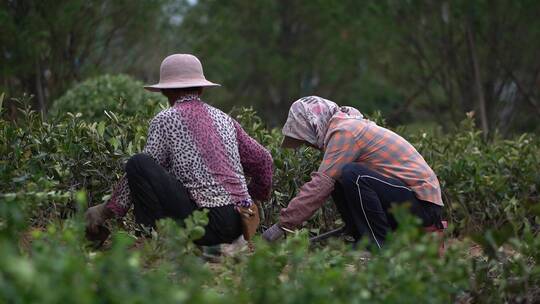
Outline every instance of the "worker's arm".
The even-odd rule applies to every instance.
[[[335,181],[331,178],[323,173],[319,172],[314,172],[311,176],[311,180],[303,185],[300,189],[296,197],[291,200],[286,208],[282,209],[280,213],[280,226],[290,229],[295,229],[299,227],[315,213],[328,199],[334,188]]]
[[[280,213],[280,222],[274,225],[282,229],[294,229],[298,228],[314,214],[328,199],[334,189],[335,183],[340,177],[343,166],[356,160],[358,156],[359,150],[355,145],[354,138],[349,132],[343,131],[339,131],[332,134],[326,147],[324,156],[318,171],[311,174],[311,180],[303,185],[300,189],[296,197],[291,200],[286,208],[282,209]],[[266,239],[272,241],[280,237],[282,233],[279,229],[273,227],[268,233]]]
[[[260,144],[246,133],[237,121],[233,120],[234,126],[235,126],[241,163],[245,174],[251,179],[247,187],[250,195],[254,200],[261,201],[269,199],[272,185],[273,165],[273,160],[271,154]]]

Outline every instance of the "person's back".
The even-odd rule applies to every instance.
[[[238,146],[237,133],[234,120],[229,116],[221,111],[203,102],[195,95],[177,103],[172,107],[162,111],[153,120],[151,126],[152,132],[162,133],[168,140],[168,146],[154,146],[150,144],[146,149],[164,157],[158,161],[184,185],[197,205],[201,207],[211,207],[229,205],[249,198]]]
[[[330,157],[322,163],[319,171],[324,172],[330,176],[337,178],[341,175],[340,171],[345,163],[353,162],[360,163],[369,168],[377,171],[384,176],[401,180],[417,194],[419,198],[437,204],[442,205],[440,186],[436,175],[416,149],[406,140],[391,130],[382,127],[366,119],[350,118],[345,115],[337,115],[330,120],[326,138],[327,150],[331,151],[346,149],[350,157],[336,162]]]

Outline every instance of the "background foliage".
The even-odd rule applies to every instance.
[[[19,96],[18,93],[26,92],[35,95],[35,107],[44,112],[50,108],[52,101],[62,95],[74,82],[81,81],[90,76],[122,66],[121,70],[126,71],[125,67],[138,64],[136,58],[143,56],[148,58],[150,48],[141,53],[140,45],[152,44],[155,34],[159,31],[161,15],[159,7],[166,2],[157,0],[133,1],[120,0],[88,1],[79,0],[71,1],[44,0],[46,1],[7,0],[0,2],[0,47],[2,59],[0,64],[1,90],[11,96]]]
[[[283,123],[289,105],[298,98],[307,95],[319,95],[343,104],[356,106],[363,112],[382,111],[391,126],[410,124],[425,126],[441,125],[446,131],[458,126],[465,112],[476,111],[475,122],[483,131],[483,136],[490,137],[498,130],[503,136],[538,131],[540,111],[540,63],[536,50],[540,48],[540,2],[532,0],[494,1],[363,0],[327,1],[248,0],[218,1],[213,0],[75,1],[7,0],[0,3],[0,89],[12,97],[26,92],[36,95],[34,108],[46,112],[74,83],[106,73],[125,73],[150,84],[157,81],[161,59],[172,53],[194,53],[204,62],[206,77],[223,85],[221,89],[209,90],[209,100],[227,111],[235,106],[253,106],[272,127]],[[13,112],[17,106],[6,104]]]

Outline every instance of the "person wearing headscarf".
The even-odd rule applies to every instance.
[[[270,153],[246,133],[238,122],[220,110],[201,100],[202,88],[220,86],[204,78],[201,62],[191,54],[174,54],[164,59],[160,68],[160,83],[144,87],[152,92],[160,92],[168,98],[170,106],[155,116],[150,123],[146,145],[143,152],[130,157],[125,167],[125,174],[114,188],[111,198],[105,203],[90,207],[86,213],[87,230],[94,233],[109,218],[124,216],[132,205],[136,222],[147,227],[154,227],[157,220],[167,217],[182,221],[196,210],[208,209],[208,223],[203,237],[195,242],[200,245],[214,245],[233,242],[243,233],[241,216],[256,216],[251,209],[255,201],[265,201],[271,193],[273,162]],[[245,176],[251,177],[248,184]]]
[[[423,158],[412,145],[399,135],[368,120],[356,108],[340,106],[333,102],[317,96],[309,96],[295,101],[290,108],[287,120],[282,129],[284,137],[282,147],[293,148],[305,144],[324,152],[324,157],[317,171],[312,173],[311,180],[303,185],[296,196],[280,213],[279,221],[263,233],[263,238],[269,241],[274,241],[282,237],[286,231],[297,229],[307,220],[332,196],[345,225],[347,233],[351,235],[357,240],[364,236],[368,237],[373,245],[381,248],[388,232],[398,227],[396,221],[389,210],[396,204],[410,203],[410,211],[420,218],[424,226],[435,226],[442,229],[441,214],[443,205],[439,182],[435,174]]]

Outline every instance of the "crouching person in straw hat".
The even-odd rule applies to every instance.
[[[346,232],[357,240],[363,236],[368,236],[373,246],[380,248],[383,244],[388,231],[396,228],[397,223],[389,211],[393,204],[410,203],[410,211],[420,218],[426,227],[435,226],[442,229],[441,215],[442,205],[441,192],[438,180],[435,174],[415,148],[399,135],[364,118],[359,111],[351,107],[340,107],[333,102],[316,96],[300,98],[292,104],[285,124],[282,130],[284,136],[283,147],[294,148],[304,144],[311,146],[324,152],[324,157],[317,172],[312,173],[311,180],[301,187],[298,194],[280,214],[280,221],[263,233],[263,238],[269,241],[275,241],[284,235],[284,231],[289,231],[299,227],[315,213],[331,195],[345,224]]]
[[[213,245],[232,242],[242,235],[249,238],[258,226],[258,213],[254,200],[260,201],[268,199],[272,182],[272,158],[268,151],[246,134],[238,122],[223,112],[202,101],[201,96],[204,87],[220,86],[205,79],[200,61],[195,56],[187,54],[175,54],[164,59],[160,66],[160,83],[144,87],[152,92],[160,92],[168,98],[170,107],[156,115],[150,123],[147,141],[143,153],[132,156],[125,166],[125,174],[115,187],[109,201],[90,208],[86,211],[87,231],[96,232],[108,218],[124,216],[132,204],[136,222],[146,227],[154,227],[157,220],[165,217],[182,220],[196,210],[208,209],[209,222],[202,238],[195,242],[200,245]],[[250,177],[250,183],[246,184],[244,173]]]

